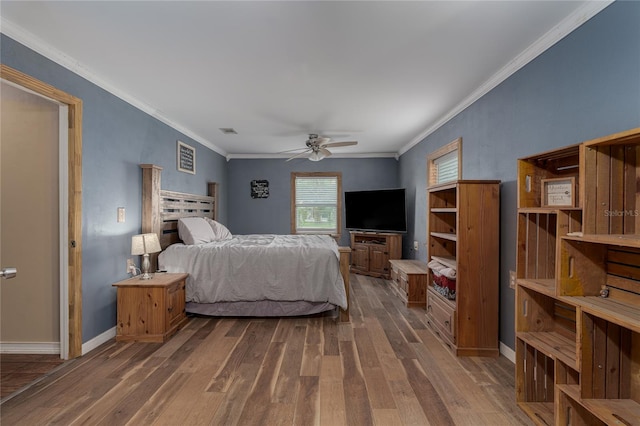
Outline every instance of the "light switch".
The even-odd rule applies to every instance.
[[[120,222],[125,222],[125,208],[123,207],[118,207],[117,212],[117,222],[122,223]]]

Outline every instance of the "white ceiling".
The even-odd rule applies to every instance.
[[[359,140],[358,146],[332,149],[335,156],[371,156],[403,153],[458,112],[607,5],[609,1],[387,1],[202,1],[190,2],[168,1],[115,2],[75,1],[18,2],[1,0],[2,32],[62,64],[229,158],[266,157],[303,146],[309,132],[331,135],[334,141]],[[223,135],[219,128],[234,127],[236,135]]]

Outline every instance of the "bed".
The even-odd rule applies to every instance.
[[[216,208],[217,184],[209,183],[207,196],[165,190],[161,188],[161,166],[142,164],[143,181],[142,200],[142,231],[157,233],[163,250],[160,255],[151,257],[152,264],[168,272],[186,272],[190,274],[187,280],[187,313],[218,316],[290,316],[314,314],[339,308],[341,321],[349,321],[348,299],[349,295],[349,264],[350,248],[338,246],[330,236],[312,235],[228,235],[224,238],[218,238],[221,224],[215,221],[217,214]],[[205,220],[211,225],[217,238],[193,241],[190,235],[192,223],[200,227]],[[183,242],[180,237],[179,226],[183,236],[187,236]]]

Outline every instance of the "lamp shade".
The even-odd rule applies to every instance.
[[[156,253],[161,251],[159,240],[157,234],[153,233],[149,233],[145,234],[134,235],[132,238],[132,242],[131,255],[142,255],[150,253]]]

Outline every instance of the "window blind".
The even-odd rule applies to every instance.
[[[337,178],[330,178],[324,177],[320,178],[312,177],[297,177],[296,180],[295,189],[296,205],[337,205]]]
[[[454,150],[434,160],[433,163],[437,171],[436,183],[442,183],[452,181],[458,179],[458,151]]]
[[[337,233],[337,228],[338,182],[338,177],[319,177],[299,176],[295,178],[295,227],[296,233]]]

